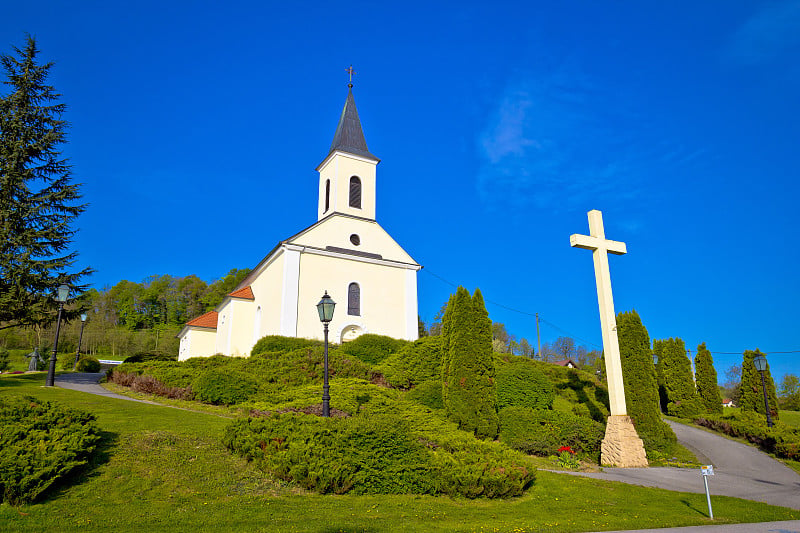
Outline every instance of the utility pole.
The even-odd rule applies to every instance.
[[[535,314],[536,322],[537,333],[538,353],[538,357],[541,362],[543,360],[541,350],[541,341],[540,332],[539,317],[538,313]]]

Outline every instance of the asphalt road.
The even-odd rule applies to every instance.
[[[139,400],[111,392],[99,385],[99,381],[105,375],[104,371],[99,373],[67,373],[55,376],[55,385],[59,387],[89,393],[106,397],[146,403],[155,403],[142,400]]]
[[[696,454],[700,461],[714,466],[715,475],[708,478],[710,495],[726,495],[800,510],[800,475],[781,463],[755,448],[701,429],[668,421],[678,437],[678,441]],[[576,475],[685,492],[704,493],[705,489],[699,469],[660,467],[648,468],[604,468],[602,473],[574,473]]]

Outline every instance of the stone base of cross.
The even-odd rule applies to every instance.
[[[601,446],[601,464],[622,467],[647,467],[648,463],[642,441],[638,436],[631,420],[627,415],[616,322],[616,316],[614,310],[607,253],[621,255],[627,252],[625,243],[608,240],[605,237],[601,211],[593,210],[588,213],[590,236],[575,234],[570,237],[571,246],[592,250],[594,263],[607,378],[608,384],[611,415],[608,419],[605,436]]]

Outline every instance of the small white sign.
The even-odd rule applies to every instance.
[[[713,476],[714,472],[713,465],[704,465],[702,466],[701,467],[701,474],[704,476]]]

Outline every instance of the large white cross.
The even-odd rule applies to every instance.
[[[606,240],[604,232],[602,213],[598,210],[593,210],[588,212],[590,236],[576,234],[570,235],[570,243],[572,247],[587,249],[593,251],[593,257],[600,316],[611,412],[611,416],[620,415],[626,415],[626,406],[615,314],[612,295],[610,276],[607,253],[622,255],[627,252],[625,243],[616,241]]]

